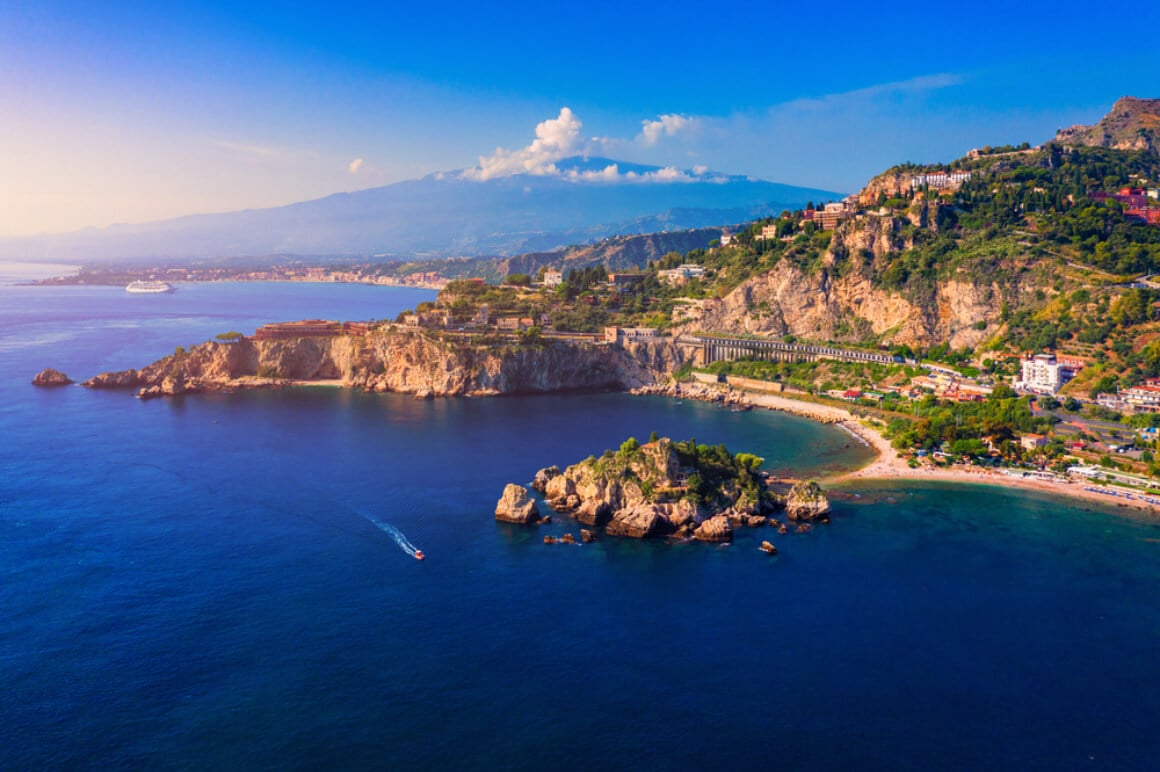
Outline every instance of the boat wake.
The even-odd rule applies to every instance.
[[[394,526],[371,515],[360,513],[367,520],[381,530],[388,534],[402,550],[412,557],[421,560],[423,559],[423,552],[409,542],[405,535]]]

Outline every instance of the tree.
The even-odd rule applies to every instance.
[[[629,437],[620,447],[620,454],[623,456],[627,456],[635,452],[641,448],[640,444],[635,437]]]
[[[988,399],[989,401],[993,402],[1010,399],[1014,399],[1019,396],[1012,387],[1005,383],[1001,383],[995,386]]]

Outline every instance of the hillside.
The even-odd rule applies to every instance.
[[[1124,97],[1116,102],[1110,112],[1094,126],[1075,126],[1059,131],[1055,141],[1065,145],[1078,145],[1111,148],[1121,150],[1160,150],[1160,143],[1157,139],[1160,132],[1160,99],[1143,99]]]
[[[1126,187],[1155,188],[1160,180],[1160,157],[1155,152],[1050,144],[1037,148],[1000,148],[974,153],[945,167],[897,166],[869,182],[846,217],[829,231],[803,219],[802,212],[785,219],[759,221],[738,236],[734,244],[697,258],[708,269],[706,298],[682,328],[762,334],[870,345],[985,347],[1001,350],[1048,347],[1074,340],[1104,343],[1119,326],[1112,311],[1134,277],[1160,270],[1160,228],[1141,222],[1130,207],[1106,196]],[[915,176],[947,169],[971,174],[969,181],[939,190],[909,184]],[[1139,135],[1152,143],[1155,133]]]

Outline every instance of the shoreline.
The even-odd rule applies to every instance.
[[[1083,482],[1051,481],[1010,475],[977,467],[964,467],[935,468],[925,464],[913,468],[878,430],[863,423],[847,409],[835,406],[816,404],[782,396],[731,389],[689,388],[683,384],[678,392],[664,392],[670,396],[743,405],[792,414],[820,423],[836,425],[865,442],[877,454],[873,461],[861,468],[824,477],[820,481],[827,485],[845,486],[856,481],[930,481],[1011,487],[1056,495],[1071,500],[1100,504],[1114,511],[1132,510],[1160,519],[1160,508],[1142,501],[1119,499],[1113,496],[1085,489]],[[638,393],[658,394],[652,390],[642,390]]]

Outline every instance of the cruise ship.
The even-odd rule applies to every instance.
[[[149,280],[137,280],[132,282],[126,287],[126,291],[130,293],[149,294],[169,293],[175,291],[174,287],[166,282]]]

